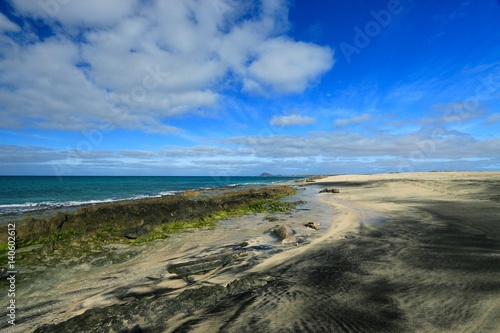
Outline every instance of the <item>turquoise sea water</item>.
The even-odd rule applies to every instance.
[[[41,209],[77,206],[79,205],[123,200],[165,196],[191,189],[208,189],[280,182],[296,179],[301,177],[143,177],[123,177],[119,176],[113,177],[72,176],[64,177],[38,176],[0,176],[0,215],[14,214]]]

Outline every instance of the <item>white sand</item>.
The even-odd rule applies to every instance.
[[[205,283],[224,285],[246,273],[233,274],[229,271],[220,274],[216,271],[195,278],[198,284],[188,285],[184,280],[172,279],[166,268],[167,263],[181,262],[204,253],[215,253],[226,245],[247,242],[251,245],[266,245],[281,246],[266,232],[275,225],[263,220],[261,215],[224,221],[214,230],[198,230],[191,233],[181,233],[164,240],[142,246],[142,254],[127,262],[106,267],[94,268],[83,266],[73,269],[55,269],[53,279],[46,285],[38,284],[21,294],[19,298],[35,304],[37,300],[55,300],[50,313],[32,319],[15,327],[11,332],[24,332],[33,330],[42,323],[53,323],[63,321],[94,307],[102,307],[121,302],[114,296],[117,288],[123,287],[128,292],[145,292],[165,288],[178,288],[168,296],[173,297],[186,288],[197,287]],[[360,227],[373,225],[386,218],[416,209],[420,202],[471,202],[485,200],[482,196],[484,186],[483,181],[496,182],[500,181],[500,172],[438,172],[434,173],[418,173],[332,176],[315,181],[341,190],[339,194],[317,194],[317,189],[313,187],[306,190],[312,202],[319,201],[334,208],[326,227],[319,231],[308,230],[302,226],[308,216],[287,217],[285,221],[301,234],[307,234],[310,242],[296,246],[282,245],[284,251],[266,258],[247,272],[263,272],[325,244],[333,243],[349,234],[355,233]],[[463,326],[462,332],[491,332],[498,327],[492,324],[500,314],[499,300],[496,296],[480,302],[482,317]],[[402,295],[400,306],[404,308],[415,306],[412,300],[406,300]],[[342,182],[368,182],[359,187],[341,186]],[[421,326],[420,331],[437,332],[433,326]],[[260,253],[249,251],[248,259],[258,257]],[[370,188],[370,182],[381,182],[374,188]],[[316,216],[311,213],[311,218],[324,218],[325,214]],[[395,267],[391,277],[399,276]],[[402,202],[400,198],[406,198],[411,204]],[[317,205],[314,210],[327,209]]]

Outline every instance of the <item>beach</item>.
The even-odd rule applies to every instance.
[[[5,317],[0,329],[12,332],[500,332],[500,172],[430,172],[367,175],[338,175],[291,183],[298,193],[279,199],[293,204],[288,210],[256,211],[223,219],[213,226],[174,233],[167,238],[132,245],[109,243],[104,248],[120,260],[91,261],[68,265],[66,261],[29,265],[29,279],[19,286],[16,300],[18,318],[15,326],[7,325]],[[288,225],[295,233],[292,238],[281,240],[273,232],[277,225]],[[317,223],[317,230],[304,225],[311,222]],[[320,193],[325,188],[333,191]],[[8,299],[1,295],[2,303]]]

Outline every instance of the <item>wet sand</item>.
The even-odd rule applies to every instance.
[[[318,180],[294,197],[285,199],[306,201],[290,214],[253,214],[220,222],[214,230],[198,230],[134,248],[139,253],[127,262],[101,267],[47,267],[40,270],[40,282],[20,291],[19,301],[21,317],[12,332],[30,332],[44,324],[52,324],[37,331],[59,332],[72,323],[85,323],[80,332],[111,332],[107,324],[114,320],[122,323],[123,332],[500,332],[500,173],[445,173],[392,174],[357,176],[334,176]],[[177,312],[162,312],[162,306],[189,289],[218,286],[227,287],[233,280],[257,275],[262,284],[233,294],[223,291],[212,301]],[[231,265],[185,279],[178,279],[167,271],[167,265],[229,251],[238,253],[239,257]],[[288,224],[297,232],[297,243],[282,244],[268,231],[281,222]],[[302,226],[309,221],[321,222],[322,226],[318,232]],[[324,187],[339,188],[340,194],[318,193]],[[124,316],[128,309],[139,309],[137,313]]]

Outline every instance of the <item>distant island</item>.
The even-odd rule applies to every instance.
[[[273,175],[269,173],[265,173],[267,172],[263,173],[260,175],[258,176],[261,177],[282,177],[284,176],[280,174],[278,175]]]

